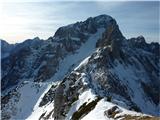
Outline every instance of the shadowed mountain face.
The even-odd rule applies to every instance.
[[[58,70],[59,62],[63,59],[69,54],[74,54],[82,45],[83,44],[87,41],[90,36],[98,31],[98,29],[105,29],[105,28],[109,29],[110,26],[115,26],[116,30],[118,27],[115,20],[109,16],[102,15],[94,18],[89,18],[85,21],[83,22],[78,22],[74,24],[59,28],[55,34],[54,37],[50,37],[48,40],[44,41],[37,38],[27,40],[24,42],[20,44],[16,45],[17,46],[11,50],[13,51],[10,50],[9,56],[3,59],[2,60],[2,90],[6,89],[6,88],[17,84],[23,80],[21,79],[32,79],[32,81],[46,81],[46,80],[51,78],[56,72]],[[2,48],[5,47],[2,43]],[[4,53],[2,50],[2,57]],[[93,41],[94,43],[97,41]],[[120,32],[119,29],[118,32]]]
[[[27,40],[23,43],[17,44],[13,47],[8,44],[1,44],[3,49],[2,52],[2,64],[2,118],[7,119],[53,119],[57,120],[62,119],[90,119],[98,109],[99,113],[94,119],[100,119],[111,118],[116,119],[126,117],[132,117],[133,115],[148,117],[142,113],[158,116],[159,101],[159,97],[160,90],[158,85],[160,84],[159,79],[159,69],[160,65],[159,60],[159,49],[160,45],[157,43],[146,43],[144,37],[140,36],[136,38],[126,39],[122,34],[115,20],[111,17],[107,15],[102,15],[95,17],[89,17],[86,21],[73,24],[59,28],[53,37],[51,37],[44,41],[37,38]],[[30,88],[33,92],[31,98],[26,92],[30,91]],[[25,99],[29,99],[31,103],[28,107]],[[5,55],[7,50],[8,55]],[[152,119],[158,119],[156,117]]]

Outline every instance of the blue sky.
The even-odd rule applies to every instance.
[[[142,2],[134,1],[135,2],[119,1],[110,2],[102,1],[66,1],[68,0],[58,1],[48,0],[44,2],[44,0],[39,0],[27,2],[23,0],[19,1],[15,0],[9,1],[11,0],[7,0],[1,4],[0,15],[0,20],[3,20],[0,23],[0,38],[5,40],[11,43],[21,42],[28,38],[33,38],[37,36],[43,39],[47,39],[48,37],[53,36],[55,32],[59,27],[79,21],[82,21],[92,16],[93,17],[102,14],[107,14],[115,18],[122,32],[126,38],[135,37],[142,35],[146,38],[147,42],[158,41],[159,35],[159,8],[160,2],[152,2],[140,1]]]

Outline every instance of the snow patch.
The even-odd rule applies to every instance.
[[[96,106],[92,111],[82,118],[82,120],[115,120],[111,118],[109,118],[106,116],[104,114],[105,111],[113,107],[114,105],[115,107],[115,104],[108,102],[104,99],[103,99],[99,101]],[[123,108],[116,105],[120,110],[121,112],[116,115],[117,116],[123,115],[126,114],[137,116],[141,116],[144,115],[133,111],[129,111],[129,110]]]
[[[17,89],[18,94],[20,94],[20,98],[19,98],[18,102],[14,103],[11,103],[12,105],[14,104],[14,108],[15,107],[17,111],[16,110],[16,114],[13,114],[11,118],[12,119],[20,119],[22,120],[27,118],[31,113],[34,109],[33,106],[34,108],[34,106],[41,97],[46,90],[47,88],[48,90],[48,84],[42,83],[41,84],[32,82],[28,81],[30,82],[26,82],[20,86]],[[11,102],[13,102],[12,99]]]
[[[101,29],[98,29],[97,33],[94,34],[89,37],[89,39],[82,45],[80,49],[77,50],[75,54],[69,55],[60,62],[59,69],[51,79],[52,80],[56,81],[59,80],[63,79],[64,76],[69,72],[70,72],[69,69],[74,66],[75,66],[81,61],[93,53],[96,49],[96,43],[101,36],[105,29],[103,28],[99,28]]]

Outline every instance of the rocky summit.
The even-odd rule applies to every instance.
[[[1,97],[2,107],[2,119],[5,120],[68,120],[144,120],[156,120],[160,119],[159,115],[160,103],[160,87],[159,89],[160,81],[159,79],[160,75],[159,68],[160,70],[160,47],[159,43],[146,43],[144,36],[139,36],[134,38],[126,39],[121,32],[115,19],[107,15],[100,15],[96,17],[91,17],[84,21],[61,27],[56,31],[55,35],[50,37],[46,40],[43,40],[37,37],[33,39],[29,39],[21,43],[15,44],[9,44],[3,40],[1,40],[2,52],[1,62],[2,68],[1,79],[2,93]]]

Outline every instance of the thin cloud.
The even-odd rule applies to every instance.
[[[66,2],[58,1],[54,2],[51,0],[46,0],[49,2],[40,1],[42,2],[25,2],[25,0],[19,0],[23,2],[18,2],[12,1],[12,3],[3,3],[3,14],[0,14],[4,21],[1,26],[0,37],[7,40],[13,42],[8,39],[12,39],[15,41],[22,41],[28,38],[32,38],[36,36],[41,37],[45,39],[49,37],[49,36],[53,36],[55,31],[60,27],[69,24],[74,23],[78,21],[82,21],[92,16],[93,17],[102,14],[106,14],[110,15],[116,19],[118,23],[123,34],[128,38],[133,36],[144,35],[147,39],[148,42],[153,41],[158,41],[159,27],[159,11],[158,13],[159,5],[158,7],[159,2],[129,2],[125,1],[121,2],[110,2],[100,1],[102,2],[96,1],[87,1],[83,2],[79,1],[70,1]],[[16,33],[17,37],[12,35]],[[22,37],[18,37],[19,32],[19,35]],[[21,36],[24,35],[24,38]]]

